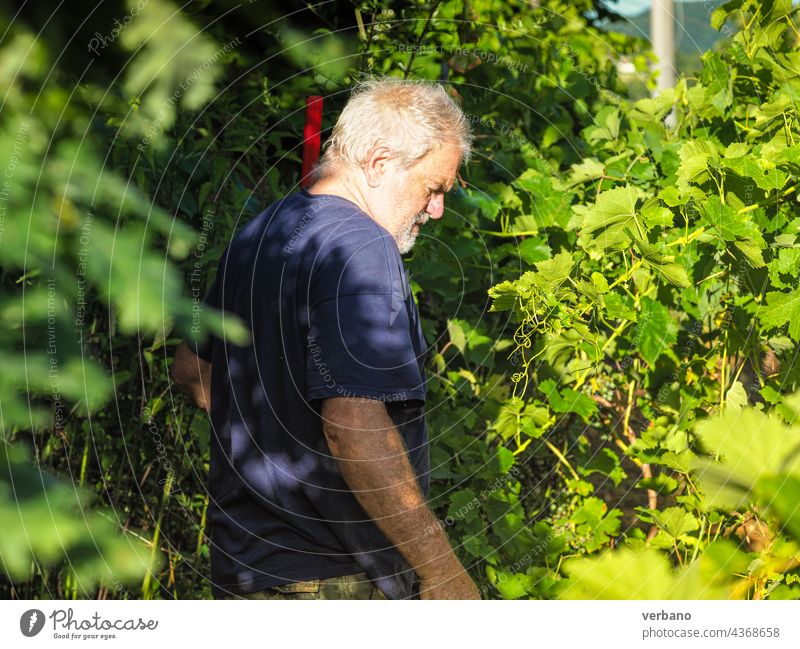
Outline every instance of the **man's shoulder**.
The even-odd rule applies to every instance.
[[[303,214],[291,232],[290,241],[291,247],[307,247],[315,266],[323,265],[329,268],[340,268],[355,263],[362,269],[372,268],[372,272],[378,273],[402,263],[396,243],[389,232],[356,205],[341,197],[329,195],[317,195],[301,204]]]

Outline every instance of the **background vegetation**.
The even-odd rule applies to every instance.
[[[430,351],[428,410],[433,472],[432,503],[485,598],[797,598],[800,593],[800,401],[795,347],[800,337],[800,220],[796,210],[800,154],[798,26],[790,0],[732,0],[706,17],[725,37],[725,46],[702,55],[702,68],[656,99],[643,98],[618,79],[616,61],[631,55],[644,88],[654,88],[642,41],[598,29],[609,10],[588,0],[497,3],[489,0],[331,2],[297,11],[292,3],[195,2],[180,10],[163,0],[105,3],[87,15],[50,14],[43,7],[1,12],[0,196],[0,431],[0,588],[5,597],[209,598],[206,481],[210,433],[207,418],[173,390],[167,371],[176,344],[193,329],[193,303],[204,295],[221,252],[239,229],[271,202],[298,188],[305,95],[325,95],[325,129],[331,127],[353,81],[365,73],[442,81],[467,112],[477,135],[476,158],[463,172],[445,215],[407,258]],[[217,318],[210,330],[242,343],[247,331]]]

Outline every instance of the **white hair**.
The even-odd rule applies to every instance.
[[[463,162],[469,161],[472,141],[468,120],[460,108],[441,86],[435,82],[398,80],[386,78],[361,81],[355,87],[334,128],[321,160],[314,173],[315,178],[319,178],[335,168],[343,165],[361,169],[376,146],[386,146],[402,171],[406,170],[432,150],[448,143],[460,148]]]

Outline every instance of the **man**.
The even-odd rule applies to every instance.
[[[454,185],[459,164],[470,155],[471,134],[463,113],[438,84],[374,79],[357,87],[337,123],[310,188],[276,202],[244,228],[225,252],[206,302],[239,316],[252,330],[252,344],[241,348],[216,339],[191,351],[185,343],[178,350],[171,374],[178,385],[210,412],[213,426],[210,485],[212,591],[215,597],[302,598],[480,599],[477,588],[453,553],[442,526],[426,504],[429,480],[428,434],[423,411],[425,397],[424,340],[401,254],[409,251],[426,220],[442,218],[444,195]]]

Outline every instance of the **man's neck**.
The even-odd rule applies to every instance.
[[[317,181],[307,188],[308,193],[313,194],[328,194],[342,197],[354,203],[363,211],[368,214],[371,218],[375,218],[363,193],[357,185],[344,175],[336,175],[338,176],[325,177]]]

